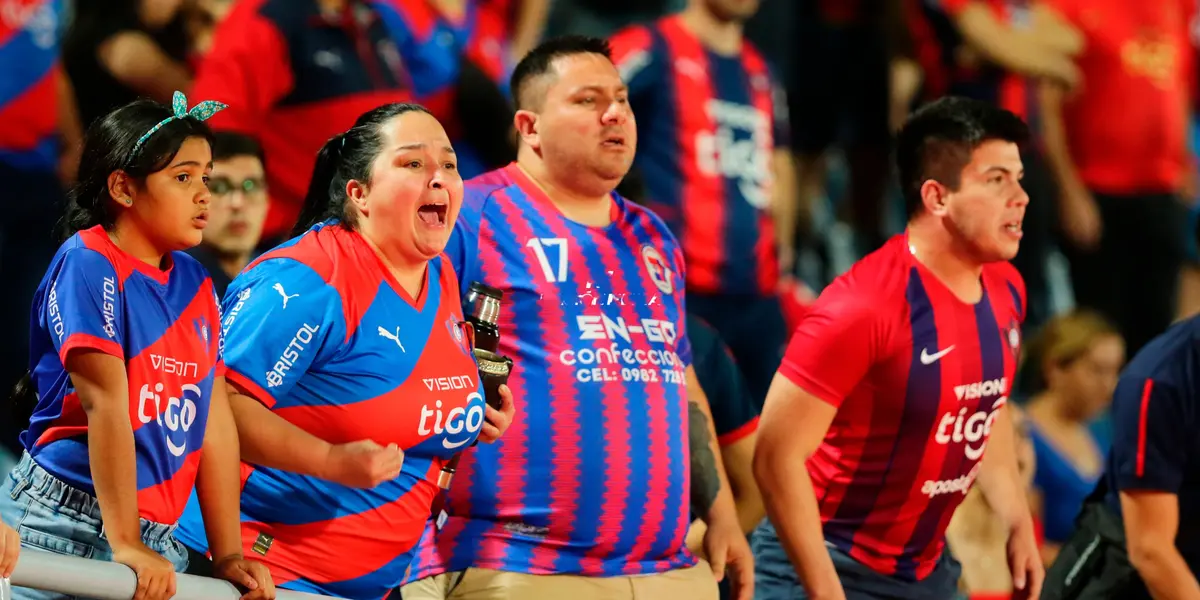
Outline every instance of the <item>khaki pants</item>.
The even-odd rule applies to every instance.
[[[696,567],[675,570],[664,573],[644,576],[588,577],[569,575],[536,575],[471,568],[464,571],[447,573],[413,582],[400,589],[401,600],[718,600],[718,588],[709,563],[700,560]]]

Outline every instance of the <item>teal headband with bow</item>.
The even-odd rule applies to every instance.
[[[181,91],[174,91],[172,105],[174,115],[161,121],[139,138],[135,145],[130,157],[130,163],[136,157],[145,143],[154,133],[173,120],[187,118],[191,118],[201,121],[205,121],[223,109],[227,108],[226,104],[216,101],[209,100],[200,102],[189,110],[187,106],[187,99]]]

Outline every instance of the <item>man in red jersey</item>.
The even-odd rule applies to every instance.
[[[947,599],[955,596],[960,567],[944,549],[944,533],[954,511],[977,478],[987,501],[1009,527],[1008,553],[1017,597],[1038,597],[1043,576],[1030,513],[1019,482],[1011,418],[1003,409],[1016,366],[1025,307],[1023,281],[1007,261],[1017,254],[1028,197],[1020,185],[1024,167],[1017,146],[1029,136],[1026,125],[1014,114],[974,100],[951,97],[936,101],[914,113],[897,137],[897,160],[910,218],[908,228],[829,285],[800,323],[766,399],[755,458],[755,472],[772,521],[755,532],[757,599]]]
[[[1059,209],[1067,243],[1063,248],[1069,262],[1076,304],[1100,311],[1117,324],[1131,356],[1174,321],[1178,277],[1185,260],[1187,211],[1180,198],[1194,199],[1195,168],[1188,137],[1191,105],[1189,84],[1194,66],[1189,47],[1189,24],[1195,12],[1195,0],[1161,0],[1153,2],[1128,2],[1124,0],[1053,0],[1049,3],[1083,33],[1086,48],[1078,59],[1085,86],[1070,97],[1062,87],[1046,81],[1041,94],[1042,129],[1047,158],[1059,188]]]

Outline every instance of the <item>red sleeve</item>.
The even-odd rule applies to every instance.
[[[656,84],[654,70],[650,68],[654,63],[651,30],[644,26],[633,26],[620,31],[611,38],[612,62],[617,66],[622,78],[629,87],[632,95],[653,90]]]
[[[191,101],[216,100],[227,104],[228,108],[216,114],[210,122],[215,129],[232,130],[254,136],[261,125],[264,116],[293,86],[292,72],[288,55],[286,40],[273,24],[258,14],[260,2],[237,2],[230,13],[219,25],[214,36],[213,46],[202,62],[195,81]]]
[[[1077,0],[1043,0],[1044,4],[1055,11],[1070,24],[1078,26],[1079,22],[1079,4]]]
[[[877,306],[854,297],[853,292],[835,283],[836,287],[826,290],[803,319],[793,335],[778,372],[807,392],[836,407],[848,396],[864,377],[882,348],[883,330]]]

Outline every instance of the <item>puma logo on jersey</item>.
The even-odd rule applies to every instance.
[[[395,333],[390,332],[381,326],[380,325],[377,329],[379,335],[385,338],[392,340],[400,348],[402,352],[406,352],[406,351],[399,338],[400,327],[395,328]]]
[[[283,299],[283,309],[286,309],[287,304],[290,298],[294,298],[299,296],[299,294],[288,295],[285,290],[281,283],[275,283],[273,287],[281,296]]]

